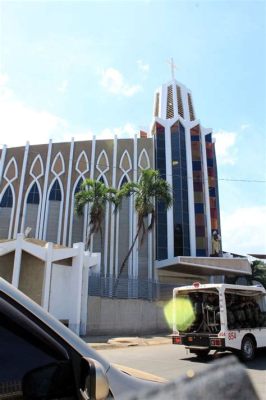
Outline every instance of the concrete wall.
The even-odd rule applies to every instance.
[[[180,261],[185,263],[205,266],[205,265],[210,267],[211,266],[218,267],[222,268],[226,270],[234,270],[239,271],[239,274],[244,273],[252,273],[250,263],[247,258],[238,258],[216,257],[185,257],[181,256]]]
[[[90,335],[132,335],[136,336],[146,334],[170,333],[171,331],[166,322],[163,312],[166,302],[152,302],[143,300],[125,299],[114,299],[89,296],[88,301],[87,334]]]
[[[19,282],[18,288],[29,297],[40,305],[42,304],[42,295],[44,276],[44,262],[31,255],[26,253],[27,252],[22,252],[21,267]]]
[[[72,267],[68,267],[55,264],[52,265],[51,282],[50,294],[49,305],[49,312],[53,315],[60,320],[69,320],[69,312],[71,305],[72,300],[71,291],[71,279]]]
[[[179,272],[173,272],[162,269],[162,270],[158,269],[157,271],[157,275],[158,279],[161,284],[169,284],[177,286],[182,286],[191,285],[196,281],[202,283],[202,284],[209,283],[209,276],[189,275]]]
[[[0,277],[1,277],[10,283],[12,282],[13,267],[14,261],[14,252],[12,252],[0,257]]]

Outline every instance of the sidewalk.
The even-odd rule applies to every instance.
[[[122,337],[100,336],[85,336],[81,338],[93,348],[100,350],[104,349],[108,349],[123,348],[131,346],[148,346],[153,345],[170,344],[172,343],[170,335],[165,335],[161,336],[154,336],[132,337]]]

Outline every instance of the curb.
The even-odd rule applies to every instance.
[[[111,349],[124,348],[136,346],[150,346],[154,345],[171,344],[172,342],[171,337],[165,337],[143,338],[133,337],[131,338],[118,338],[110,339],[106,342],[102,343],[93,343],[87,342],[88,345],[97,350]]]

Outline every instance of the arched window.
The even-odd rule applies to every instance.
[[[14,206],[13,208],[14,202],[13,193],[11,187],[12,186],[8,186],[4,193],[0,203],[0,238],[3,239],[11,238],[11,229],[13,221]]]
[[[87,209],[88,206],[85,206],[84,212],[83,215],[78,216],[74,210],[75,202],[75,195],[80,191],[83,180],[84,179],[80,178],[75,187],[74,192],[73,190],[72,207],[72,220],[69,231],[69,244],[71,247],[73,243],[83,242],[85,233],[84,231],[85,227],[84,224],[85,224]]]
[[[60,239],[62,224],[63,201],[61,188],[58,179],[53,183],[49,195],[49,200],[47,206],[47,212],[45,240],[55,243],[60,243]]]
[[[49,200],[60,201],[61,201],[61,191],[60,186],[58,180],[56,180],[53,185],[51,191],[50,190]]]
[[[32,187],[28,195],[27,200],[27,204],[39,204],[40,200],[39,192],[38,187],[36,182],[35,182]]]
[[[78,193],[81,189],[81,186],[83,182],[83,181],[82,177],[78,182],[76,186],[74,194]]]
[[[13,197],[12,192],[10,186],[8,186],[1,201],[0,206],[2,208],[12,208],[13,204]]]
[[[121,189],[124,184],[128,183],[128,180],[126,176],[124,176],[120,184],[120,187]]]
[[[23,231],[25,227],[32,227],[31,234],[32,237],[36,237],[37,231],[38,231],[40,211],[40,195],[39,188],[37,182],[34,182],[31,187],[26,198],[26,202],[23,215],[24,215],[24,220],[22,224]]]

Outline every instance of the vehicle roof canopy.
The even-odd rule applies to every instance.
[[[206,284],[194,283],[193,285],[174,288],[173,295],[184,294],[191,292],[206,292],[204,293],[210,292],[214,293],[221,292],[236,294],[244,296],[252,296],[257,295],[266,294],[264,287],[254,286],[235,285],[229,284]]]

